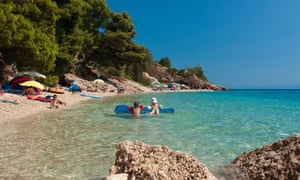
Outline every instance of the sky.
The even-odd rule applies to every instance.
[[[179,69],[183,69],[200,65],[209,81],[216,84],[230,88],[300,88],[300,0],[188,0],[184,1],[178,0],[107,0],[108,5],[111,10],[115,12],[127,12],[132,19],[136,33],[134,40],[137,44],[146,46],[151,53],[155,61],[159,61],[162,57],[169,57],[172,67]]]

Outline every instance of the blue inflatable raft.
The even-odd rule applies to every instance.
[[[115,113],[120,114],[131,114],[131,112],[129,110],[128,105],[117,105],[114,110]],[[175,109],[170,107],[171,108],[160,108],[160,113],[175,113]],[[145,108],[141,110],[141,114],[150,113],[151,111],[152,110],[146,107],[143,107]]]

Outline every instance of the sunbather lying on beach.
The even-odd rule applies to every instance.
[[[27,95],[27,99],[36,100],[43,102],[50,102],[52,97],[51,95]]]

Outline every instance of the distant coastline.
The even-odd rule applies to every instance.
[[[229,88],[229,90],[232,89],[237,89],[241,90],[246,89],[250,90],[255,89],[261,89],[259,90],[268,89],[279,89],[277,90],[284,89],[300,89],[300,85],[266,85],[262,86],[247,86],[237,87],[233,87]]]

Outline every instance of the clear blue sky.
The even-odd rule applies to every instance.
[[[294,0],[189,0],[185,1],[179,0],[107,0],[108,5],[111,10],[117,12],[127,12],[131,17],[137,33],[134,39],[136,43],[146,46],[150,51],[156,61],[163,57],[168,57],[171,61],[173,67],[179,69],[200,65],[203,69],[209,81],[230,88],[285,87],[295,86],[300,87],[300,0]]]

